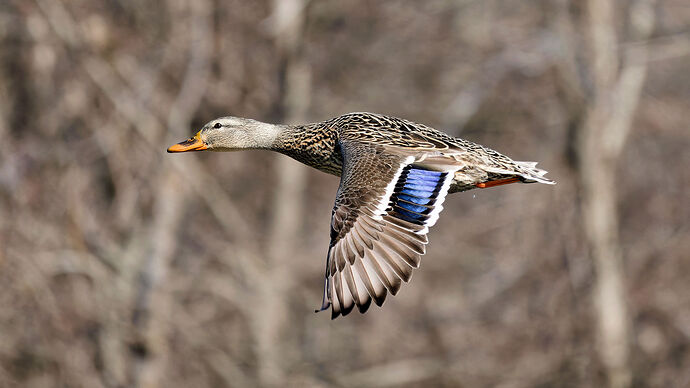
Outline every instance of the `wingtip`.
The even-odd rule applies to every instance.
[[[317,309],[315,309],[315,313],[319,313],[320,312],[328,309],[331,305],[331,304],[329,301],[325,300],[321,303],[323,304]]]
[[[387,293],[387,289],[384,288],[383,292],[379,295],[375,295],[373,299],[374,299],[374,303],[379,307],[381,307],[384,303],[386,299]]]
[[[360,313],[362,314],[366,313],[366,312],[369,308],[371,306],[372,298],[369,297],[365,303],[364,304],[360,304],[357,306]]]

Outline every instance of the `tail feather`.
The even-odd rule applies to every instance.
[[[493,166],[485,168],[486,171],[491,173],[498,174],[505,176],[519,176],[522,183],[533,183],[537,182],[547,184],[556,184],[556,182],[543,176],[549,172],[547,171],[536,167],[537,162],[521,161],[513,161],[510,165],[500,166]]]
[[[556,184],[556,182],[543,176],[549,172],[547,171],[536,167],[537,162],[532,162],[516,161],[515,163],[519,168],[517,172],[520,176],[524,178],[523,182],[528,183],[532,183],[537,182],[547,184]]]

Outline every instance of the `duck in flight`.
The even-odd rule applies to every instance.
[[[403,282],[409,282],[413,269],[419,267],[421,256],[425,254],[429,228],[437,222],[446,194],[513,183],[533,183],[556,184],[544,176],[546,171],[536,168],[536,163],[515,161],[491,149],[463,139],[453,137],[427,126],[402,119],[378,114],[357,112],[347,114],[322,122],[303,125],[276,125],[239,117],[222,117],[209,122],[193,137],[168,148],[167,152],[212,151],[236,151],[250,149],[260,149],[276,151],[314,168],[341,177],[331,217],[329,246],[327,256],[323,300],[318,312],[331,308],[332,319],[349,314],[356,307],[363,314],[373,302],[381,307],[388,293],[395,295]]]

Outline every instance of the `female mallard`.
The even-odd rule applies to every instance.
[[[418,267],[428,241],[427,234],[438,218],[446,194],[517,182],[554,184],[534,162],[518,162],[490,149],[463,139],[453,137],[429,127],[402,119],[371,113],[350,113],[319,123],[303,125],[275,125],[238,117],[224,117],[208,122],[194,137],[169,147],[167,152],[210,151],[233,151],[247,149],[265,149],[280,152],[316,169],[342,177],[331,216],[330,241],[327,257],[323,302],[318,312],[332,307],[332,318],[348,314],[356,305],[362,314],[368,309],[372,300],[381,307],[388,292],[395,295],[403,282],[409,281],[413,269]]]

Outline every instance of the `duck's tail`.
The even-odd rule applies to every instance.
[[[511,161],[510,165],[493,166],[484,169],[492,175],[496,174],[494,178],[487,182],[476,185],[481,188],[489,187],[504,184],[517,182],[526,183],[533,183],[556,184],[556,182],[544,176],[548,171],[536,167],[537,162]]]
[[[521,181],[524,183],[532,183],[537,182],[551,185],[556,184],[556,182],[544,176],[548,171],[541,169],[536,167],[537,162],[532,162],[516,161],[515,163],[519,168],[518,175],[522,177]]]

